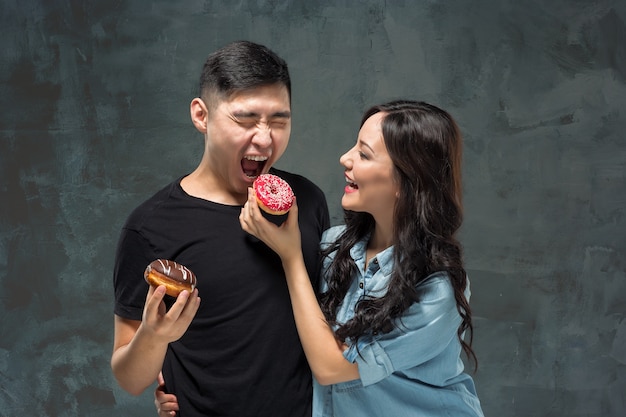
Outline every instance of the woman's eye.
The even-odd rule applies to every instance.
[[[363,159],[367,160],[368,158],[368,156],[364,153],[360,151],[359,152],[359,156],[362,160]]]

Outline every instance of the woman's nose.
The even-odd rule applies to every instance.
[[[345,167],[348,168],[348,164],[349,164],[351,160],[349,156],[350,152],[348,151],[341,156],[339,160],[340,164]]]

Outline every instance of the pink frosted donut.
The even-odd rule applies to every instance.
[[[273,215],[281,215],[287,213],[290,209],[293,203],[294,198],[294,194],[288,183],[278,176],[271,174],[263,174],[256,178],[253,185],[259,207],[266,212]]]

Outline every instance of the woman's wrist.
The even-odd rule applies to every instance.
[[[304,268],[304,261],[303,257],[301,253],[296,253],[284,257],[281,259],[283,268],[288,276],[293,272],[297,272],[299,268]]]

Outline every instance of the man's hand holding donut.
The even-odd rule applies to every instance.
[[[168,344],[179,339],[187,330],[199,307],[200,301],[197,289],[190,293],[186,290],[180,293],[168,311],[163,300],[166,292],[166,287],[162,285],[157,287],[150,286],[148,291],[141,321],[130,320],[115,316],[115,323],[116,329],[114,341],[114,352],[111,359],[111,365],[117,380],[121,387],[135,395],[139,395],[156,380],[161,370]]]
[[[141,327],[150,332],[153,336],[166,343],[170,343],[179,339],[186,331],[194,317],[199,307],[200,300],[197,288],[191,293],[185,290],[181,292],[174,303],[168,311],[163,300],[166,293],[166,289],[163,285],[156,287],[150,285],[144,309]]]

